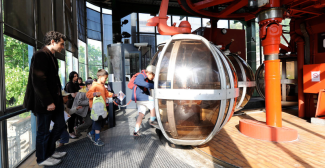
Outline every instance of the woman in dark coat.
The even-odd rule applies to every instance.
[[[72,71],[69,75],[69,82],[67,83],[65,88],[66,92],[71,93],[71,95],[69,95],[69,99],[67,103],[67,108],[71,109],[75,96],[76,98],[77,92],[78,92],[80,88],[78,82],[78,73],[74,71]],[[77,138],[74,132],[75,121],[77,116],[76,114],[72,114],[68,121],[69,134],[70,138],[74,139]]]

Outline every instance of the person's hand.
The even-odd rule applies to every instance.
[[[78,110],[82,108],[82,106],[78,106],[76,109]]]
[[[96,96],[100,96],[102,94],[100,92],[96,92]]]
[[[47,111],[51,111],[55,110],[55,106],[54,103],[51,104],[47,106]]]

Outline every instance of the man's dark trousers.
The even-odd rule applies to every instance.
[[[64,117],[64,113],[62,112],[58,112],[54,113],[38,113],[37,116],[38,129],[37,133],[36,142],[36,151],[37,163],[41,163],[42,162],[53,155],[55,151],[56,147],[56,142],[60,137],[63,131],[66,127]],[[53,128],[51,132],[49,130],[51,121],[55,122]]]

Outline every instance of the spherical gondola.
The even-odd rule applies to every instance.
[[[296,60],[283,59],[282,58],[280,63],[281,79],[281,102],[282,106],[288,106],[297,105],[298,97],[297,79]],[[256,89],[258,93],[261,97],[265,99],[265,86],[264,75],[265,73],[264,68],[264,64],[263,64],[257,69],[255,78],[256,82]]]
[[[238,111],[242,109],[248,102],[252,96],[253,93],[255,88],[255,79],[254,74],[251,68],[240,56],[236,54],[230,53],[231,54],[227,55],[230,60],[232,63],[237,73],[238,80],[239,94],[237,102],[235,111]]]
[[[157,63],[156,76],[154,80],[155,84],[154,96],[155,100],[155,108],[159,126],[166,139],[175,144],[182,145],[201,145],[209,141],[227,122],[234,112],[237,98],[239,93],[237,82],[237,76],[234,68],[227,57],[214,45],[201,36],[190,34],[180,34],[173,37],[167,41],[161,52]]]

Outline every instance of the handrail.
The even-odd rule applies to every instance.
[[[2,121],[15,116],[21,114],[25,112],[27,112],[27,110],[25,109],[23,109],[12,113],[6,114],[2,116],[0,116],[0,121]]]

